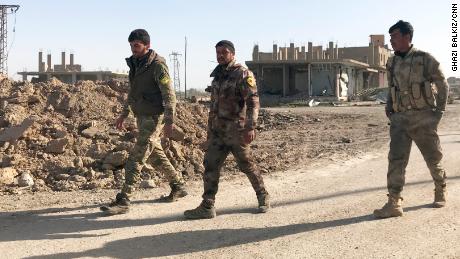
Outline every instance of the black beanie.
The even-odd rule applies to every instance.
[[[230,41],[226,40],[222,40],[218,42],[215,46],[216,48],[219,47],[224,47],[230,50],[233,54],[235,53],[235,49],[233,43]]]

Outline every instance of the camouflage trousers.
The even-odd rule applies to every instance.
[[[405,170],[407,166],[412,145],[412,141],[417,145],[428,167],[435,184],[435,188],[445,189],[446,185],[446,174],[441,164],[442,154],[439,137],[437,133],[437,128],[442,116],[441,114],[430,110],[410,110],[405,112],[396,113],[390,116],[391,121],[390,134],[391,139],[390,144],[390,149],[388,157],[389,163],[387,177],[387,187],[390,194],[398,195],[402,192],[405,181]]]
[[[153,116],[137,116],[137,125],[139,132],[136,143],[127,160],[125,167],[125,182],[121,191],[129,196],[134,190],[134,184],[138,181],[140,173],[145,163],[150,156],[154,167],[165,175],[170,183],[174,183],[179,184],[184,182],[182,178],[175,169],[165,154],[161,144],[160,135],[164,125],[163,122],[163,115],[157,115]]]
[[[203,177],[204,187],[204,192],[202,196],[204,202],[208,205],[214,205],[216,193],[217,193],[221,169],[225,160],[230,152],[232,153],[240,170],[245,173],[257,195],[267,193],[266,188],[265,190],[263,179],[252,158],[249,145],[243,143],[242,134],[237,130],[233,131],[212,131],[207,133],[210,134],[208,141],[208,148],[204,157],[204,166],[205,168]]]

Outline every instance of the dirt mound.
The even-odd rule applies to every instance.
[[[65,84],[55,79],[40,83],[18,82],[5,79],[0,82],[0,161],[2,169],[11,169],[8,174],[14,177],[3,177],[0,183],[1,188],[14,192],[21,175],[31,174],[35,180],[31,189],[38,190],[51,188],[56,191],[68,191],[77,189],[118,188],[122,182],[124,176],[123,167],[129,152],[134,144],[137,132],[134,118],[128,118],[126,124],[127,131],[117,131],[112,124],[120,113],[127,96],[127,85],[116,81],[103,82],[81,81],[73,85]],[[203,170],[202,163],[203,157],[202,144],[206,138],[207,107],[197,104],[179,103],[177,107],[177,122],[172,140],[162,140],[166,153],[176,168],[187,178],[200,174]],[[143,171],[142,178],[156,184],[164,179],[162,174],[148,164]]]

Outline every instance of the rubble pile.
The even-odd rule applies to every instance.
[[[134,117],[129,117],[125,122],[123,131],[115,129],[114,122],[121,112],[126,99],[129,87],[127,82],[119,81],[98,82],[80,81],[75,84],[66,84],[54,79],[45,82],[35,83],[11,81],[5,78],[0,78],[0,195],[7,193],[18,193],[25,189],[35,191],[69,191],[83,189],[120,188],[124,180],[124,168],[128,155],[136,140],[137,130]],[[304,167],[313,162],[319,162],[336,158],[343,160],[374,148],[380,148],[387,140],[388,127],[386,118],[383,112],[372,114],[366,112],[361,114],[340,110],[325,112],[321,109],[295,110],[280,110],[260,109],[256,140],[251,145],[253,158],[263,173],[273,172],[293,168]],[[173,165],[183,176],[186,180],[200,179],[204,169],[202,164],[206,145],[208,103],[189,103],[179,102],[177,106],[175,125],[172,136],[168,139],[162,137],[162,146]],[[141,188],[153,188],[166,181],[164,175],[152,166],[153,161],[148,160],[140,176],[139,184]],[[231,153],[223,166],[223,175],[241,174]]]
[[[126,83],[115,81],[104,82],[80,81],[73,85],[65,84],[55,79],[39,83],[19,82],[3,79],[0,83],[0,190],[12,190],[18,187],[30,187],[34,190],[72,191],[77,189],[118,188],[121,184],[124,176],[123,167],[136,138],[135,118],[130,117],[125,121],[126,131],[118,131],[114,126],[114,121],[120,113],[127,96],[128,87]],[[203,170],[203,143],[206,139],[207,108],[199,104],[179,103],[177,107],[177,119],[172,139],[163,139],[162,143],[173,165],[187,178],[200,175]],[[148,164],[143,170],[141,185],[153,187],[165,179],[163,175]]]

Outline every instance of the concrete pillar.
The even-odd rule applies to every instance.
[[[44,72],[43,69],[42,65],[43,61],[43,52],[41,51],[39,51],[38,56],[38,71],[40,72]]]
[[[334,51],[334,57],[335,59],[339,59],[338,49],[338,45],[336,43]]]
[[[307,59],[306,56],[306,49],[304,45],[302,46],[301,47],[301,54],[300,56],[302,60],[306,60]]]
[[[309,57],[306,59],[310,61],[314,59],[313,49],[313,45],[312,42],[308,42],[308,56]]]
[[[381,59],[379,50],[379,46],[377,45],[375,45],[374,48],[374,63],[372,64],[376,65],[380,65]],[[382,65],[385,66],[386,62],[387,61],[383,61]]]
[[[100,81],[103,79],[102,74],[103,73],[97,73],[97,80]]]
[[[72,84],[75,84],[77,80],[77,76],[75,72],[73,73],[72,73],[71,77],[72,75]]]
[[[28,75],[24,74],[22,75],[22,79],[24,82],[27,81],[27,76]]]
[[[373,65],[374,63],[374,47],[373,43],[370,43],[368,49],[368,59],[367,63],[370,65]]]
[[[329,56],[328,59],[334,59],[334,46],[333,42],[329,42],[328,55]]]
[[[51,54],[48,54],[47,57],[47,71],[52,71],[51,60]]]
[[[72,52],[70,55],[70,65],[73,66],[74,64],[74,55]]]
[[[253,52],[253,56],[252,54],[253,58],[252,56],[253,61],[258,61],[259,59],[259,47],[256,43],[256,45],[254,45]]]
[[[62,52],[61,55],[61,62],[63,71],[65,71],[66,62],[65,61],[66,57],[66,53],[64,52]]]
[[[283,97],[287,96],[289,93],[289,66],[285,64],[283,66]]]
[[[290,43],[290,45],[288,53],[288,60],[294,60],[295,58],[295,52],[294,43]]]
[[[340,67],[338,66],[336,66],[335,71],[335,95],[338,99],[340,96],[340,86],[339,88],[340,80]]]
[[[310,98],[312,95],[312,86],[311,84],[312,80],[311,75],[312,77],[311,68],[311,64],[310,62],[307,66],[307,82],[308,86],[307,84],[308,94]]]
[[[277,44],[273,44],[272,60],[278,60],[278,48]]]

